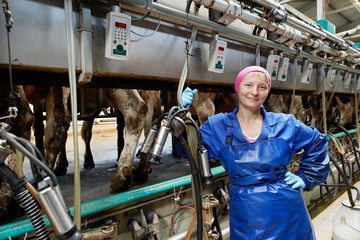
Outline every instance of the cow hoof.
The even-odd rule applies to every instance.
[[[54,174],[57,176],[62,176],[66,174],[67,173],[67,169],[65,168],[57,168],[54,170]]]
[[[148,174],[152,172],[152,168],[151,167],[147,167],[149,168],[143,169],[136,168],[133,173],[133,179],[134,181],[142,183],[147,181],[148,177]]]
[[[116,174],[112,180],[111,182],[110,191],[112,193],[121,192],[126,191],[131,182],[131,178],[132,168],[128,167],[124,167],[122,170],[123,175]]]
[[[88,163],[89,162],[84,162],[84,166],[82,166],[86,169],[91,169],[95,167],[95,166],[94,162]]]
[[[84,162],[83,167],[86,169],[91,169],[95,167],[95,166],[92,154],[86,154],[85,152],[84,157]]]

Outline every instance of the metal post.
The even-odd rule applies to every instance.
[[[74,221],[76,225],[79,230],[81,229],[81,214],[80,181],[80,175],[78,145],[78,136],[77,114],[77,110],[76,77],[75,60],[74,37],[74,30],[72,17],[73,11],[72,0],[64,0],[65,12],[66,33],[67,37],[68,59],[68,64],[69,84],[71,92],[72,119],[73,127],[74,158]]]
[[[324,0],[317,0],[317,20],[323,19],[324,15],[323,10],[324,12]]]
[[[355,115],[356,127],[357,137],[358,147],[359,145],[360,138],[359,127],[359,119],[358,106],[359,108],[358,103],[358,85],[360,80],[358,76],[356,76],[356,80],[355,84],[356,82],[355,91]]]

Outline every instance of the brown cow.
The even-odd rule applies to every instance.
[[[18,110],[16,118],[11,118],[3,119],[3,121],[10,125],[10,132],[18,136],[26,139],[30,139],[31,133],[31,126],[34,120],[34,117],[24,93],[22,86],[14,86],[14,91],[18,97],[17,97],[15,101],[15,105]],[[20,213],[20,208],[14,199],[15,194],[11,189],[9,184],[5,183],[0,180],[0,223],[7,220],[18,217]],[[9,115],[8,111],[10,106],[9,95],[9,86],[3,83],[1,84],[0,91],[0,111],[2,114],[0,117],[5,117]],[[14,156],[10,155],[7,161],[9,167],[13,170],[15,169],[15,165]]]
[[[125,89],[105,89],[104,98],[106,101],[100,103],[101,108],[96,107],[95,104],[90,104],[96,98],[94,94],[95,89],[85,89],[85,113],[92,113],[90,121],[85,121],[83,126],[82,135],[86,145],[86,150],[84,158],[84,168],[90,168],[94,167],[94,163],[90,149],[91,129],[93,119],[100,111],[103,107],[112,106],[115,110],[123,115],[125,128],[124,133],[125,137],[124,142],[124,147],[118,160],[117,171],[111,182],[110,191],[117,192],[125,190],[130,183],[133,170],[132,166],[135,152],[142,130],[146,126],[146,131],[150,128],[154,114],[159,114],[161,105],[160,94],[155,91],[141,91],[144,98],[151,107],[149,109],[137,90]],[[70,114],[67,108],[67,101],[69,93],[69,89],[56,87],[51,87],[46,99],[46,107],[45,148],[45,160],[47,165],[58,174],[65,174],[67,165],[65,150],[65,146],[67,135],[66,133],[70,124]],[[151,169],[147,166],[140,165],[137,170],[144,173],[144,178]],[[155,105],[157,106],[155,111],[153,110]]]

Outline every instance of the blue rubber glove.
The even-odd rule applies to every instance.
[[[181,98],[181,102],[184,107],[189,107],[187,106],[191,105],[193,98],[198,91],[197,89],[191,90],[188,86],[183,92]]]
[[[298,176],[293,174],[294,173],[288,172],[285,174],[285,178],[284,181],[285,181],[287,185],[292,185],[292,188],[299,188],[299,187],[303,189],[306,186],[304,181]]]

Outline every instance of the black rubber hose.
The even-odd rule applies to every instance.
[[[344,184],[330,184],[322,183],[324,184],[319,184],[319,186],[325,186],[340,187],[348,187]],[[360,200],[360,193],[359,189],[352,185],[350,185],[350,189],[351,188],[357,191],[356,198],[358,200]]]
[[[179,115],[184,112],[188,112],[188,108],[182,108],[184,109],[177,110],[177,111],[173,113],[169,113],[168,118],[168,122],[167,120],[168,127],[170,127],[172,120],[178,115]]]
[[[139,236],[136,240],[141,240],[148,239],[148,237],[154,232],[152,231],[148,231],[146,232],[145,232]]]
[[[41,214],[39,207],[34,198],[25,187],[25,185],[27,182],[24,177],[19,179],[17,177],[14,172],[9,169],[9,167],[4,164],[0,164],[0,178],[5,182],[9,183],[12,189],[16,194],[21,206],[25,211],[26,215],[29,219],[34,227],[34,231],[39,240],[44,240],[50,239],[46,226]]]
[[[219,238],[217,239],[222,240],[223,240],[222,235],[221,229],[218,216],[217,214],[216,207],[214,207],[213,209],[212,207],[213,218],[214,216],[214,221],[213,223],[216,227],[217,231],[219,234]]]
[[[217,217],[219,221],[225,208],[230,201],[230,200],[229,196],[220,206],[219,210],[217,212]],[[215,226],[214,221],[211,227],[212,231],[213,230]]]
[[[168,112],[164,113],[162,113],[159,117],[155,119],[152,125],[152,127],[156,126],[162,121],[164,117],[168,115]]]
[[[188,0],[187,2],[186,9],[186,13],[189,13],[191,4],[192,2],[192,0]]]
[[[341,166],[345,175],[346,176],[347,176],[346,173],[346,168],[344,158],[345,157],[341,154],[340,153]],[[351,166],[349,162],[347,162],[347,163],[349,170],[349,177],[348,182],[351,183],[352,181],[352,171]],[[338,175],[338,181],[340,184],[340,175]]]
[[[17,149],[21,152],[31,161],[46,172],[51,179],[54,186],[55,188],[58,184],[58,182],[56,177],[54,173],[42,162],[34,156],[27,150],[21,144],[11,137],[9,136],[5,130],[1,130],[0,132],[0,136],[1,136],[11,145]]]
[[[343,179],[345,186],[347,190],[349,200],[351,204],[351,206],[355,206],[355,204],[352,198],[352,193],[350,187],[351,189],[349,182],[347,180],[346,176],[341,169],[341,168],[337,162],[330,153],[329,155],[330,159],[333,163],[335,167],[336,167],[339,173]]]
[[[323,196],[322,189],[322,187],[325,187],[326,191],[327,192],[329,196],[334,197],[337,195],[337,188],[338,187],[334,186],[334,193],[331,193],[331,189],[330,191],[329,186],[331,186],[331,184],[327,184],[326,182],[323,184],[318,185],[320,186],[320,195],[323,201],[326,201]],[[336,179],[334,174],[331,168],[330,167],[330,171],[329,172],[333,180],[333,183],[336,183]]]
[[[172,119],[171,118],[175,117],[174,111],[175,113],[177,108],[178,110],[178,107],[176,106],[172,106],[174,107],[171,107],[168,113],[167,120],[165,124],[166,127],[170,127],[171,121]],[[187,108],[183,109],[186,110],[187,110]]]
[[[336,123],[330,123],[333,125],[345,132],[348,137],[349,137],[353,147],[355,157],[356,161],[357,164],[359,169],[360,169],[360,165],[359,160],[355,146],[354,140],[353,139],[347,130],[342,126]]]
[[[195,162],[192,156],[190,149],[185,140],[182,136],[179,136],[178,139],[180,144],[181,144],[185,151],[188,157],[189,163],[191,168],[191,172],[193,177],[195,192],[196,204],[197,224],[197,240],[202,240],[202,235],[203,227],[202,222],[203,224],[202,209],[202,198],[200,190],[199,172],[196,168]]]
[[[36,156],[43,162],[44,162],[44,158],[42,154],[38,148],[31,142],[26,139],[25,139],[21,137],[14,137],[14,139],[18,141],[20,140],[28,143],[36,153]]]

